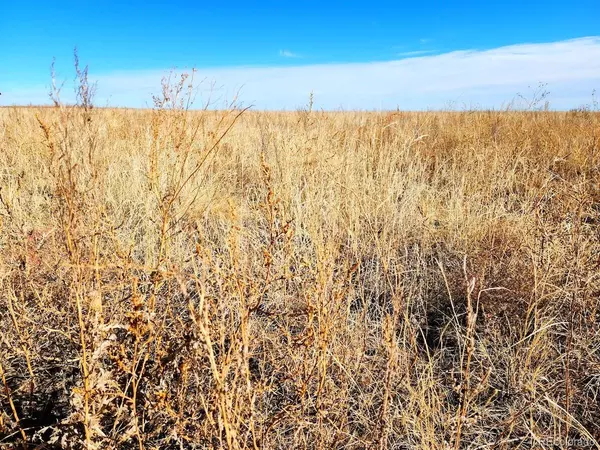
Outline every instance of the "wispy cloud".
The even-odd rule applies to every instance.
[[[292,109],[307,102],[310,94],[314,91],[315,107],[330,109],[368,109],[389,108],[420,109],[447,107],[450,102],[459,108],[464,106],[499,107],[513,99],[518,92],[527,94],[529,86],[536,86],[540,81],[548,84],[551,106],[558,109],[568,109],[590,102],[593,88],[600,89],[600,36],[542,44],[520,44],[482,51],[471,50],[377,62],[266,67],[211,68],[198,70],[198,79],[207,79],[206,86],[212,81],[219,87],[217,95],[230,98],[240,89],[240,100],[261,109]],[[98,103],[119,106],[148,106],[152,94],[160,91],[160,80],[166,71],[135,71],[103,74],[92,77],[98,84]],[[3,92],[2,101],[10,103],[47,102],[47,96],[39,96],[39,87]]]
[[[435,50],[417,50],[415,51],[410,51],[402,52],[395,54],[399,57],[416,57],[430,54],[435,52]]]
[[[287,58],[298,58],[299,56],[299,55],[295,53],[288,50],[280,50],[279,53],[280,56]]]

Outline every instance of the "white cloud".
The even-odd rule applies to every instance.
[[[198,69],[197,79],[206,79],[206,87],[213,80],[221,97],[231,97],[241,88],[239,99],[246,105],[253,104],[258,109],[293,109],[308,102],[309,94],[314,91],[315,107],[330,109],[369,109],[390,108],[413,109],[442,108],[452,104],[458,108],[475,106],[484,107],[499,107],[511,101],[519,92],[527,96],[530,86],[536,87],[539,82],[547,83],[552,108],[567,109],[590,102],[593,88],[600,89],[600,36],[551,43],[514,45],[483,51],[473,50],[401,59],[387,62],[344,63],[278,67],[243,67]],[[151,94],[160,92],[160,80],[166,71],[135,71],[101,74],[94,77],[98,84],[97,104],[119,106],[151,106]],[[47,102],[46,98],[38,98],[37,87],[32,90],[7,91],[3,97],[3,102],[13,103],[10,98],[19,98],[18,103]]]
[[[397,53],[397,56],[400,57],[406,58],[407,57],[414,57],[421,56],[433,53],[436,52],[433,50],[418,50],[414,51],[409,51]]]
[[[279,55],[280,53],[280,56],[288,58],[295,58],[299,57],[299,55],[288,50],[280,50]]]

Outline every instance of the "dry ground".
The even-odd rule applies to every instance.
[[[597,448],[600,437],[600,115],[588,112],[520,112],[326,113],[307,110],[287,113],[185,110],[165,107],[149,111],[91,109],[84,107],[0,109],[0,444],[30,446],[44,442],[57,448],[374,448],[409,449],[558,448]]]

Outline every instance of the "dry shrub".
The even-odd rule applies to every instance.
[[[514,448],[566,448],[569,439],[598,448],[600,365],[598,333],[600,198],[599,115],[535,112],[323,113],[308,108],[297,113],[253,112],[237,108],[190,110],[193,89],[187,76],[166,82],[151,111],[93,109],[85,70],[77,70],[82,87],[78,106],[0,109],[0,192],[2,223],[0,246],[0,444],[32,448],[41,443],[63,448]]]

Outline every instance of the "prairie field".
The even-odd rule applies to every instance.
[[[190,110],[167,99],[148,110],[91,108],[90,104],[0,108],[0,448],[269,449],[509,449],[600,448],[600,113],[587,111],[325,112],[308,108],[289,112],[266,112],[240,109]]]

